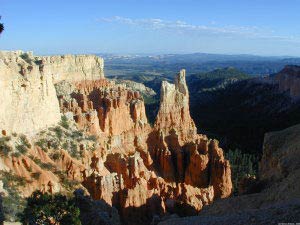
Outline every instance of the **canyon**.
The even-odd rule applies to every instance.
[[[0,146],[1,150],[0,166],[3,177],[9,173],[23,183],[14,187],[22,197],[28,197],[35,189],[51,193],[70,193],[80,188],[95,200],[99,200],[112,207],[117,209],[123,224],[149,224],[166,215],[175,213],[182,216],[195,215],[206,205],[210,204],[216,199],[229,197],[232,191],[231,172],[229,161],[225,159],[223,150],[219,147],[218,142],[198,133],[194,122],[190,115],[189,104],[189,93],[186,82],[186,73],[183,69],[175,76],[174,84],[164,81],[161,85],[159,110],[153,126],[148,123],[143,97],[138,91],[130,89],[125,83],[109,80],[104,77],[104,63],[102,58],[90,55],[74,56],[57,56],[45,57],[35,56],[31,53],[17,52],[0,52],[0,83],[2,90],[0,97],[1,101],[0,126],[2,133]],[[112,221],[115,216],[108,212],[110,223],[119,224]]]

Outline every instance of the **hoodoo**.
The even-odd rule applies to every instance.
[[[179,136],[179,140],[182,142],[192,140],[196,137],[197,130],[194,123],[190,115],[189,106],[189,94],[186,82],[185,75],[185,70],[181,70],[175,78],[174,84],[171,84],[165,81],[162,82],[161,89],[160,106],[158,114],[154,125],[155,129],[163,131],[165,135],[169,135],[172,130],[176,130]]]

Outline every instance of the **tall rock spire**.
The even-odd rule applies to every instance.
[[[167,136],[171,130],[175,130],[178,136],[180,141],[185,141],[191,139],[193,139],[197,132],[194,122],[190,116],[189,105],[189,94],[186,82],[185,75],[185,70],[183,69],[176,75],[174,80],[174,84],[171,84],[165,81],[162,82],[161,91],[160,102],[160,106],[158,114],[155,123],[155,129],[163,131]]]

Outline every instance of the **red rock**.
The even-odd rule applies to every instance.
[[[129,90],[121,85],[117,85],[104,79],[93,81],[74,82],[75,89],[70,98],[60,98],[60,108],[63,113],[72,112],[79,129],[97,136],[100,147],[93,152],[86,151],[82,148],[82,156],[80,160],[74,159],[64,150],[59,150],[60,156],[58,160],[53,160],[39,148],[31,152],[37,157],[54,165],[57,170],[61,171],[71,180],[81,182],[94,199],[102,199],[108,203],[120,209],[121,216],[127,221],[133,222],[137,221],[141,224],[148,224],[154,214],[161,215],[167,212],[175,212],[179,207],[183,207],[191,213],[196,213],[205,205],[211,203],[214,198],[223,198],[229,196],[232,190],[230,166],[217,142],[209,140],[206,136],[197,134],[196,128],[189,111],[189,95],[185,79],[185,71],[183,70],[175,77],[175,84],[163,82],[161,90],[161,99],[160,108],[153,128],[148,124],[143,100],[138,92]],[[48,170],[42,181],[43,189],[51,193],[56,191],[59,184],[59,177]],[[7,165],[15,171],[25,170],[34,162],[26,160],[22,163],[17,158],[13,164],[11,160]],[[18,163],[22,164],[22,169],[20,169]],[[30,176],[25,172],[23,176]],[[37,167],[37,171],[43,170]]]

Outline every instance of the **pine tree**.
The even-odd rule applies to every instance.
[[[257,167],[256,157],[250,154],[244,153],[241,150],[237,149],[235,150],[229,150],[227,154],[226,152],[226,157],[230,162],[232,173],[232,179],[235,195],[237,192],[239,183],[242,178],[247,175],[256,175]]]

